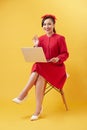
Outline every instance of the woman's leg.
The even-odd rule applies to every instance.
[[[22,91],[17,98],[21,100],[23,100],[26,95],[27,95],[29,91],[35,83],[38,77],[38,73],[36,72],[32,72],[26,85]]]
[[[36,92],[35,90],[36,94],[36,110],[34,114],[35,115],[39,115],[42,108],[42,105],[44,93],[45,89],[46,83],[45,79],[41,76],[39,75],[37,80],[36,83]]]

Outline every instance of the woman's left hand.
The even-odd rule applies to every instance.
[[[60,60],[59,59],[58,57],[53,57],[55,58],[51,58],[48,62],[51,62],[56,63]]]

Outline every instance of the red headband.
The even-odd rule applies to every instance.
[[[49,17],[53,18],[54,20],[58,20],[57,19],[54,15],[48,14],[45,15],[40,18],[44,18],[42,19]]]

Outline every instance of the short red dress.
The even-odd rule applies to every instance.
[[[69,54],[67,50],[67,48],[64,36],[62,36],[58,34],[54,34],[50,37],[46,36],[48,35],[43,35],[40,37],[39,38],[39,43],[38,47],[42,47],[46,58],[47,60],[47,61],[54,57],[58,57],[59,59],[60,60],[56,63],[48,62],[38,62],[34,63],[32,68],[32,72],[36,71],[39,74],[45,78],[45,80],[53,86],[59,89],[61,89],[63,86],[65,82],[66,78],[66,71],[64,61],[68,58]]]

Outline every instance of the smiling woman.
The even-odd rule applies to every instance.
[[[10,130],[39,130],[49,129],[51,130],[55,129],[62,130],[69,130],[67,129],[74,130],[72,129],[81,130],[87,130],[87,0],[47,0],[0,0],[0,129],[5,130],[9,129]],[[49,93],[45,98],[43,105],[44,108],[40,120],[35,122],[32,124],[29,120],[34,110],[35,105],[34,88],[33,86],[32,90],[27,97],[28,99],[19,106],[11,102],[12,98],[14,98],[23,88],[28,80],[29,72],[31,72],[32,63],[26,63],[21,52],[21,47],[29,46],[33,46],[32,38],[35,33],[39,36],[35,37],[38,45],[38,40],[45,42],[39,37],[44,33],[43,28],[44,27],[40,28],[42,22],[40,17],[48,13],[54,14],[57,18],[55,25],[56,32],[65,36],[69,51],[70,55],[70,59],[65,62],[67,71],[71,75],[67,82],[64,86],[64,89],[68,105],[70,110],[67,112],[63,109],[62,102],[60,102],[60,95],[55,92],[54,90]],[[58,33],[54,33],[51,37],[47,37],[46,44],[52,38]],[[54,47],[50,48],[48,49],[52,49]]]
[[[34,36],[33,40],[34,44],[34,47],[42,47],[46,58],[47,62],[37,62],[33,65],[31,74],[27,84],[26,85],[23,90],[18,97],[13,99],[14,102],[18,103],[22,102],[22,101],[28,94],[28,93],[35,83],[36,89],[36,109],[34,113],[31,118],[31,120],[37,120],[40,114],[42,109],[42,105],[46,83],[48,82],[53,86],[59,89],[61,89],[63,86],[67,77],[66,72],[66,70],[64,62],[68,57],[69,55],[66,44],[64,36],[57,34],[56,35],[55,26],[55,21],[56,17],[50,14],[42,17],[42,25],[43,29],[45,32],[45,34],[39,37]]]

